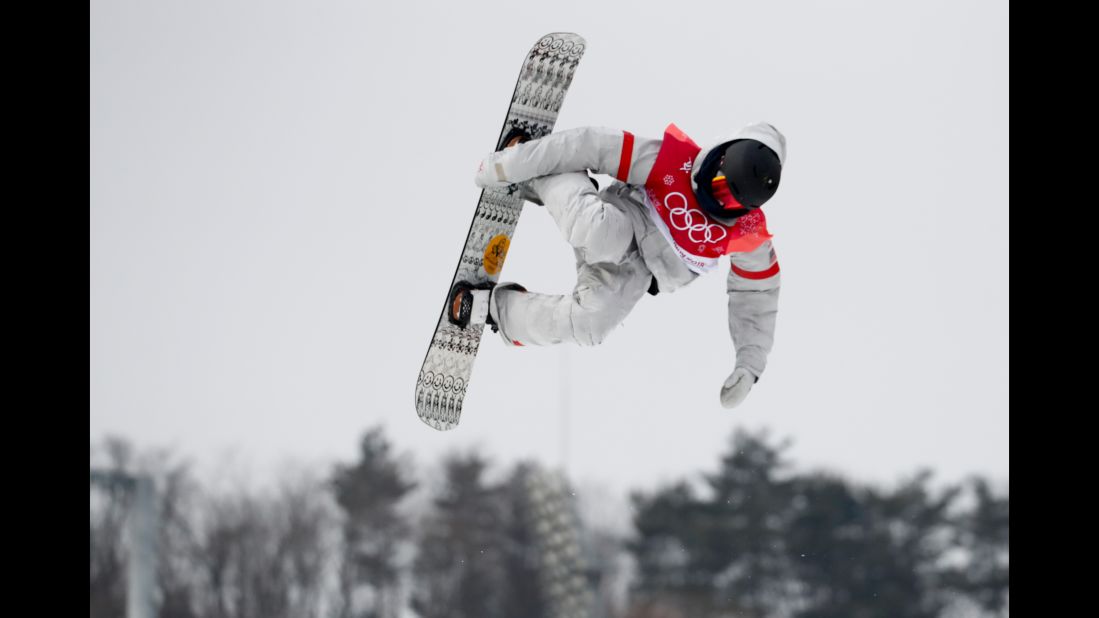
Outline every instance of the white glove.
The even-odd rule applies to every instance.
[[[496,160],[498,153],[491,153],[481,160],[475,175],[475,185],[482,188],[501,188],[506,187],[511,183],[498,177],[498,173]]]
[[[720,397],[722,405],[726,408],[733,408],[740,404],[747,396],[757,378],[749,370],[742,368],[737,368],[725,381],[721,390]]]

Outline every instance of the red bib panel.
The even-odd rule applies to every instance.
[[[651,172],[645,183],[645,187],[652,216],[687,265],[695,272],[703,272],[713,267],[720,256],[734,252],[750,252],[773,236],[767,231],[765,218],[761,210],[757,209],[736,219],[732,225],[726,225],[709,216],[697,203],[691,184],[692,166],[701,149],[673,123],[666,128],[662,144]]]

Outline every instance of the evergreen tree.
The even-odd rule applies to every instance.
[[[801,476],[794,483],[794,514],[787,532],[790,557],[801,588],[802,608],[796,615],[800,618],[854,618],[886,615],[899,618],[928,618],[940,615],[944,606],[937,579],[937,562],[945,550],[949,529],[947,513],[958,492],[950,488],[936,495],[927,486],[930,474],[922,473],[890,492],[858,487],[839,477],[821,474]]]
[[[790,446],[788,441],[778,444],[771,443],[766,430],[755,434],[737,430],[732,439],[730,450],[721,457],[718,472],[705,476],[712,495],[701,504],[696,537],[692,539],[692,557],[697,570],[712,578],[715,595],[715,608],[749,618],[760,618],[782,613],[791,594],[791,571],[785,546],[791,495],[788,480],[783,478],[788,464],[782,453]]]
[[[338,466],[332,476],[331,485],[335,499],[344,514],[343,535],[343,560],[339,577],[341,602],[338,615],[342,618],[391,618],[399,613],[397,588],[401,567],[397,560],[399,547],[410,537],[411,528],[397,510],[399,502],[416,486],[392,452],[392,448],[381,427],[366,432],[360,443],[359,461],[349,466]],[[367,597],[365,604],[355,601]]]
[[[543,591],[540,577],[537,541],[533,525],[535,517],[527,493],[527,480],[533,469],[532,464],[520,463],[513,470],[501,488],[503,522],[500,530],[504,564],[507,575],[506,586],[502,589],[501,608],[503,616],[522,616],[526,618],[546,618],[548,614],[548,603]]]
[[[971,508],[962,512],[955,517],[956,544],[965,551],[965,564],[947,569],[945,575],[947,586],[990,615],[1006,617],[1008,609],[1009,574],[1009,500],[1007,495],[997,496],[986,479],[973,478],[965,486],[974,503]]]
[[[717,472],[705,475],[708,495],[699,495],[684,481],[648,495],[637,493],[632,496],[637,537],[627,545],[638,561],[639,577],[635,587],[639,600],[651,603],[670,601],[690,616],[706,616],[732,613],[747,617],[765,617],[781,610],[790,593],[791,576],[783,541],[789,508],[789,484],[780,477],[787,465],[781,453],[787,446],[770,444],[766,433],[735,432],[728,452],[722,456]]]
[[[634,514],[633,523],[636,535],[625,544],[634,557],[637,565],[637,577],[632,586],[632,599],[636,609],[667,605],[681,608],[689,615],[701,617],[710,614],[712,579],[706,574],[693,571],[688,547],[699,503],[692,488],[684,481],[654,491],[651,495],[641,492],[630,494]],[[634,609],[631,613],[652,613],[648,610]]]
[[[486,460],[477,454],[447,457],[444,462],[445,484],[433,502],[433,512],[425,519],[417,557],[413,566],[414,588],[411,607],[423,618],[504,618],[503,607],[504,591],[508,583],[509,574],[506,569],[506,553],[501,533],[506,523],[501,488],[485,483]]]

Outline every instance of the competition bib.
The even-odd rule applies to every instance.
[[[728,253],[752,251],[773,236],[767,231],[765,218],[761,210],[757,209],[736,219],[733,224],[727,225],[711,217],[697,204],[691,184],[692,166],[701,149],[673,123],[666,128],[662,144],[651,172],[645,183],[646,202],[650,216],[687,266],[694,272],[703,273],[716,266],[720,257]]]

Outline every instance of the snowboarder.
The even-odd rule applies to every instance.
[[[720,401],[728,409],[741,403],[764,370],[772,346],[780,284],[779,268],[761,206],[776,193],[786,153],[785,137],[769,123],[753,123],[708,148],[701,148],[673,124],[668,126],[662,139],[636,137],[629,132],[593,127],[564,130],[536,139],[517,128],[505,135],[496,151],[482,160],[474,180],[482,188],[511,188],[525,199],[545,207],[576,254],[578,282],[571,295],[550,295],[530,292],[518,284],[457,282],[448,302],[448,320],[460,326],[488,323],[509,345],[599,344],[624,318],[645,293],[672,292],[717,266],[721,255],[731,256],[727,280],[729,327],[735,350],[735,368],[721,388]],[[615,180],[600,192],[587,171],[614,176]]]

